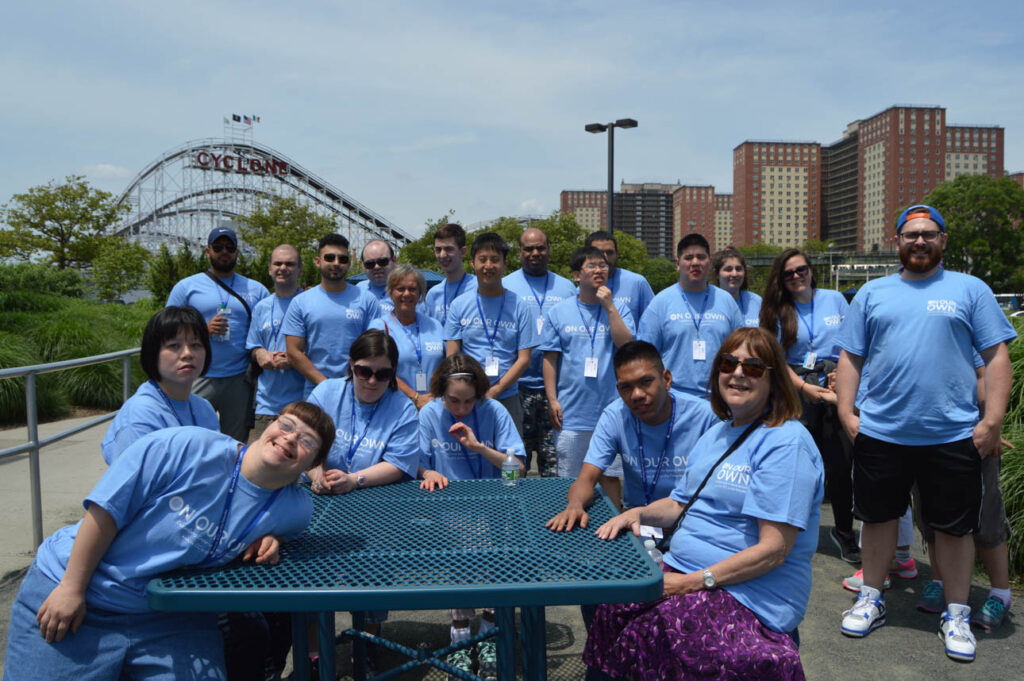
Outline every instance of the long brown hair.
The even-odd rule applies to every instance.
[[[817,287],[815,273],[807,255],[799,249],[790,248],[778,255],[773,262],[767,281],[759,315],[760,327],[775,335],[781,330],[781,345],[786,350],[796,343],[798,330],[796,310],[793,299],[783,280],[783,274],[786,262],[791,258],[797,256],[803,257],[810,269],[811,277],[810,285],[813,292]]]
[[[711,406],[716,415],[723,420],[731,419],[731,411],[721,395],[719,386],[720,362],[722,355],[730,353],[745,343],[750,353],[763,361],[771,369],[766,373],[770,384],[768,403],[769,412],[764,421],[768,427],[776,427],[801,415],[802,405],[790,379],[784,351],[773,335],[761,328],[737,328],[722,343],[714,359],[709,385]]]

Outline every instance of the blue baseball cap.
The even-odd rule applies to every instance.
[[[228,227],[220,226],[213,229],[208,236],[208,245],[212,245],[218,238],[225,237],[229,238],[233,244],[237,245],[237,237],[235,231]]]
[[[922,218],[927,218],[932,220],[939,226],[941,231],[946,232],[946,225],[943,217],[938,210],[930,206],[922,204],[918,204],[910,207],[903,211],[898,217],[896,227],[896,232],[899,233],[907,221],[911,219]]]

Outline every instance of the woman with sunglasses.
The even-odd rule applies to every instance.
[[[816,549],[823,488],[822,465],[812,438],[796,419],[801,407],[786,370],[785,355],[773,335],[759,328],[741,328],[732,332],[723,342],[713,362],[709,386],[713,411],[724,421],[708,430],[693,447],[687,471],[669,497],[629,510],[605,523],[596,533],[608,541],[628,529],[639,537],[641,524],[671,528],[677,526],[663,560],[664,591],[661,599],[646,603],[599,606],[590,628],[584,654],[589,679],[718,678],[724,668],[730,679],[773,680],[804,679],[797,646],[796,628],[805,615],[811,589],[811,559]]]
[[[719,287],[731,295],[739,308],[744,321],[744,326],[755,327],[759,325],[759,314],[762,298],[749,290],[746,263],[741,253],[731,246],[714,254],[712,261],[712,281],[717,282]]]
[[[421,409],[434,398],[430,391],[428,383],[433,372],[444,357],[445,349],[442,325],[430,316],[417,312],[417,307],[426,289],[424,277],[416,268],[407,264],[400,264],[393,269],[387,280],[386,289],[394,308],[391,312],[382,311],[381,316],[370,323],[370,328],[383,330],[394,339],[399,350],[399,358],[396,383],[400,392],[413,401],[417,409]]]
[[[844,432],[838,417],[836,393],[827,387],[827,375],[835,370],[839,355],[835,339],[849,308],[846,298],[838,291],[817,288],[814,272],[805,253],[793,247],[776,256],[769,274],[760,315],[761,327],[776,334],[786,353],[789,376],[801,397],[803,408],[800,420],[812,434],[824,461],[828,493],[835,523],[829,534],[845,562],[860,563],[860,554],[856,533],[853,529],[852,470],[852,445]]]

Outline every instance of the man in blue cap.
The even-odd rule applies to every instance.
[[[839,416],[853,443],[854,514],[863,521],[862,544],[863,585],[855,605],[843,614],[842,633],[860,638],[885,623],[886,609],[882,588],[897,541],[897,521],[907,508],[911,487],[917,483],[924,517],[936,533],[935,561],[943,577],[946,603],[938,626],[948,657],[963,661],[974,660],[976,646],[967,601],[974,561],[973,533],[977,531],[982,498],[982,458],[1001,455],[1000,430],[1009,395],[1012,372],[1006,343],[1017,337],[986,283],[972,276],[943,270],[940,262],[947,239],[945,220],[937,209],[918,204],[905,210],[896,221],[896,240],[903,268],[900,273],[869,282],[855,296],[836,341],[841,348],[836,386]],[[984,415],[979,417],[973,352],[980,353],[986,366]],[[868,383],[855,412],[854,403],[865,365],[870,366]]]

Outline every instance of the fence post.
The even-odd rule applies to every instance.
[[[36,378],[35,373],[28,373],[26,377],[26,410],[28,438],[33,448],[29,451],[30,474],[30,485],[34,546],[38,547],[43,540],[41,493],[40,458],[36,398]]]
[[[123,370],[123,389],[122,404],[128,400],[130,396],[130,369],[131,365],[130,360],[131,360],[130,356],[124,357],[122,362]]]

